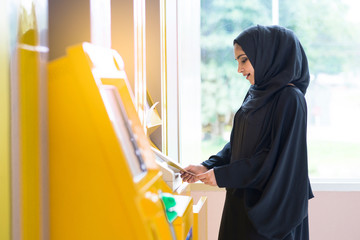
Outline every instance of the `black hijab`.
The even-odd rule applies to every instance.
[[[234,39],[234,43],[240,45],[248,57],[255,71],[255,84],[249,88],[247,97],[243,103],[242,108],[251,110],[255,110],[259,108],[272,98],[275,93],[283,88],[290,83],[295,85],[304,95],[309,84],[309,72],[307,58],[303,49],[298,39],[292,31],[280,26],[264,26],[258,25],[245,29],[239,36]]]

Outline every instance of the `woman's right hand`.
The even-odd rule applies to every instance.
[[[187,171],[185,172],[181,171],[181,177],[184,182],[193,183],[199,180],[197,177],[198,174],[201,174],[208,171],[208,170],[205,166],[198,164],[200,165],[190,165],[183,169]]]

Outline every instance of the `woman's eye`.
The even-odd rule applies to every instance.
[[[242,58],[241,61],[243,63],[244,63],[249,59],[247,58]]]

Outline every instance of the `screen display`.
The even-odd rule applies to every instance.
[[[131,122],[128,118],[119,94],[117,90],[114,86],[100,86],[100,92],[106,109],[113,126],[122,149],[125,155],[128,164],[133,176],[134,181],[137,182],[145,175],[146,169],[140,150],[136,142],[136,137],[133,132],[131,128]]]

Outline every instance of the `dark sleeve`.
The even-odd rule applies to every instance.
[[[271,145],[269,149],[265,149],[250,159],[241,159],[225,166],[214,168],[216,179],[219,186],[238,188],[254,188],[262,192],[260,199],[256,203],[246,207],[249,218],[259,233],[270,239],[283,239],[293,229],[302,222],[307,215],[309,193],[311,193],[308,177],[306,136],[307,120],[306,105],[304,97],[301,92],[294,89],[287,89],[280,95],[274,115],[274,120],[272,128]]]
[[[215,167],[225,165],[229,163],[231,154],[231,146],[230,142],[226,144],[222,150],[215,155],[213,155],[207,160],[201,163],[204,166],[208,169],[211,169]]]

